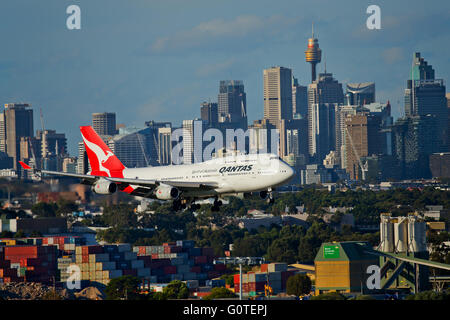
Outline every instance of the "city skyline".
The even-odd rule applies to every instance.
[[[80,140],[78,126],[91,123],[91,114],[97,112],[116,112],[118,123],[143,127],[147,120],[170,121],[180,126],[183,119],[192,119],[199,116],[198,108],[202,101],[215,100],[219,81],[226,79],[242,79],[246,89],[248,122],[263,118],[263,70],[275,65],[291,68],[300,85],[310,84],[310,66],[304,58],[312,23],[322,51],[322,62],[317,65],[317,73],[322,73],[325,67],[342,84],[361,82],[376,82],[378,102],[391,102],[394,119],[403,115],[403,96],[413,53],[421,52],[437,71],[436,78],[448,79],[450,66],[443,53],[448,45],[446,10],[450,5],[443,1],[424,4],[417,2],[413,5],[402,1],[391,3],[382,1],[378,4],[382,11],[381,30],[368,30],[365,25],[367,4],[354,1],[343,7],[328,1],[315,5],[298,2],[282,1],[275,6],[269,3],[256,7],[253,2],[240,3],[241,11],[232,10],[224,4],[213,4],[203,1],[194,1],[189,7],[179,1],[124,4],[112,1],[106,6],[78,0],[82,15],[82,30],[72,31],[65,29],[65,9],[70,2],[49,1],[46,7],[27,1],[12,2],[2,3],[0,13],[2,24],[13,25],[13,17],[21,13],[23,23],[15,26],[12,33],[8,28],[0,29],[7,49],[0,54],[0,97],[3,103],[30,103],[35,110],[42,107],[47,128],[66,133],[70,155],[76,155],[77,144]],[[174,17],[175,25],[163,20],[168,16]],[[38,114],[34,111],[34,123],[38,124]],[[321,10],[326,5],[328,11]],[[175,4],[179,9],[173,10]]]

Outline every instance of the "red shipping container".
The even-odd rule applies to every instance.
[[[207,257],[205,256],[197,256],[193,258],[195,259],[194,260],[195,264],[206,264],[207,262]]]
[[[163,269],[165,274],[176,274],[177,270],[176,266],[165,266]]]
[[[234,283],[239,283],[240,281],[240,274],[235,274],[233,275],[234,281]]]
[[[211,294],[211,292],[197,292],[196,291],[195,296],[200,298],[205,297]]]
[[[130,275],[137,276],[137,270],[133,269],[126,269],[122,271],[123,275]]]
[[[268,264],[261,264],[261,272],[267,272],[268,270]]]
[[[103,253],[103,249],[102,246],[98,245],[91,245],[89,246],[82,246],[82,254],[85,255],[101,253]]]
[[[214,252],[213,248],[208,247],[204,247],[203,249],[202,247],[202,255],[205,256],[214,256]]]
[[[30,256],[30,257],[38,255],[38,251],[42,252],[42,249],[37,249],[39,248],[36,246],[8,246],[6,247],[5,248],[5,257],[8,256],[24,256],[22,257]],[[40,248],[42,248],[43,247],[38,247]]]
[[[139,255],[143,256],[146,255],[146,247],[142,246],[140,246],[139,249]]]
[[[28,266],[38,266],[43,264],[42,260],[38,258],[30,258],[28,259],[24,259],[23,264],[21,261],[21,266],[25,267]]]
[[[226,270],[226,266],[223,264],[215,264],[214,267],[215,271],[224,271]]]

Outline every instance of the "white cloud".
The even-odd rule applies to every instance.
[[[203,65],[196,70],[196,74],[199,76],[204,77],[216,74],[228,69],[229,69],[236,63],[236,59],[232,58],[226,60],[215,63]]]
[[[182,50],[196,48],[203,48],[207,49],[210,46],[230,39],[251,41],[279,34],[286,30],[297,22],[298,18],[289,18],[279,15],[275,15],[268,17],[261,17],[249,15],[241,15],[232,20],[216,19],[204,22],[202,22],[190,29],[180,31],[172,35],[156,39],[151,45],[149,49],[150,53],[162,53],[174,50]]]

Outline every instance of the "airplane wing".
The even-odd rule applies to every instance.
[[[93,184],[99,179],[103,179],[123,185],[125,187],[129,185],[139,186],[149,188],[154,188],[161,184],[166,184],[178,188],[182,190],[195,189],[213,189],[218,187],[218,184],[215,182],[195,182],[181,181],[159,180],[153,180],[125,178],[108,177],[104,176],[92,175],[69,173],[54,171],[42,170],[34,169],[29,166],[20,160],[19,162],[25,170],[32,170],[36,173],[41,174],[45,174],[61,176],[65,176],[77,178],[81,179],[87,184]]]

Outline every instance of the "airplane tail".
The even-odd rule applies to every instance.
[[[91,126],[81,126],[80,130],[84,143],[91,169],[91,174],[94,175],[123,178],[123,170],[126,168],[94,130]]]

